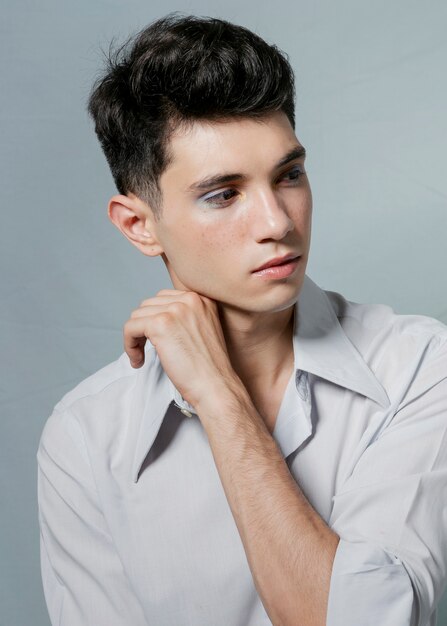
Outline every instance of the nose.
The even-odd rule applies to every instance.
[[[277,197],[272,189],[267,188],[260,191],[257,195],[254,201],[255,205],[253,209],[251,222],[254,232],[255,239],[260,242],[266,239],[282,240],[288,232],[294,229],[294,223],[288,213],[283,201]]]

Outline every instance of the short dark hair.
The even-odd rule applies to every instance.
[[[295,130],[295,96],[294,75],[286,54],[248,29],[217,18],[179,15],[175,11],[153,22],[114,50],[112,42],[106,55],[106,70],[94,83],[88,102],[88,111],[95,123],[95,130],[111,170],[118,192],[125,194],[131,192],[151,205],[156,220],[161,214],[162,195],[159,186],[159,177],[173,159],[169,151],[169,136],[178,127],[199,120],[220,121],[244,117],[259,118],[269,113],[280,110],[284,112]]]

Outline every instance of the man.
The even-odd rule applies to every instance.
[[[124,326],[125,353],[62,397],[45,427],[39,447],[39,506],[43,584],[53,625],[259,626],[265,624],[304,626],[433,626],[446,579],[447,389],[447,328],[434,318],[397,315],[389,306],[356,304],[336,293],[320,289],[305,273],[310,248],[312,196],[304,166],[305,150],[295,133],[293,72],[283,54],[248,30],[221,20],[170,15],[150,25],[115,55],[90,95],[89,108],[119,191],[109,202],[108,216],[128,240],[147,256],[162,256],[174,285],[143,301]]]

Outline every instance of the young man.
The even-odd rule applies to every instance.
[[[108,216],[127,239],[148,257],[162,255],[174,286],[143,301],[124,327],[126,353],[85,380],[61,399],[45,426],[39,449],[39,510],[43,583],[52,624],[110,626],[260,626],[266,624],[302,626],[433,626],[446,579],[447,556],[447,327],[431,317],[396,315],[389,306],[358,304],[318,287],[305,273],[310,247],[312,196],[304,166],[305,151],[295,132],[293,73],[283,53],[246,29],[218,19],[168,16],[150,25],[110,59],[109,67],[92,91],[88,107],[119,191],[109,202]]]

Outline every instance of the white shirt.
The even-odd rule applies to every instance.
[[[271,624],[253,582],[244,549],[221,483],[205,431],[192,406],[185,402],[162,368],[154,346],[146,342],[144,367],[133,370],[125,353],[80,383],[57,403],[43,430],[38,452],[38,488],[42,578],[52,626],[259,626]],[[307,275],[296,303],[293,343],[295,368],[282,399],[273,434],[293,476],[311,504],[340,538],[332,570],[327,619],[327,626],[435,626],[436,607],[446,586],[447,571],[447,326],[428,316],[398,315],[387,305],[354,303],[335,292],[321,290]]]

